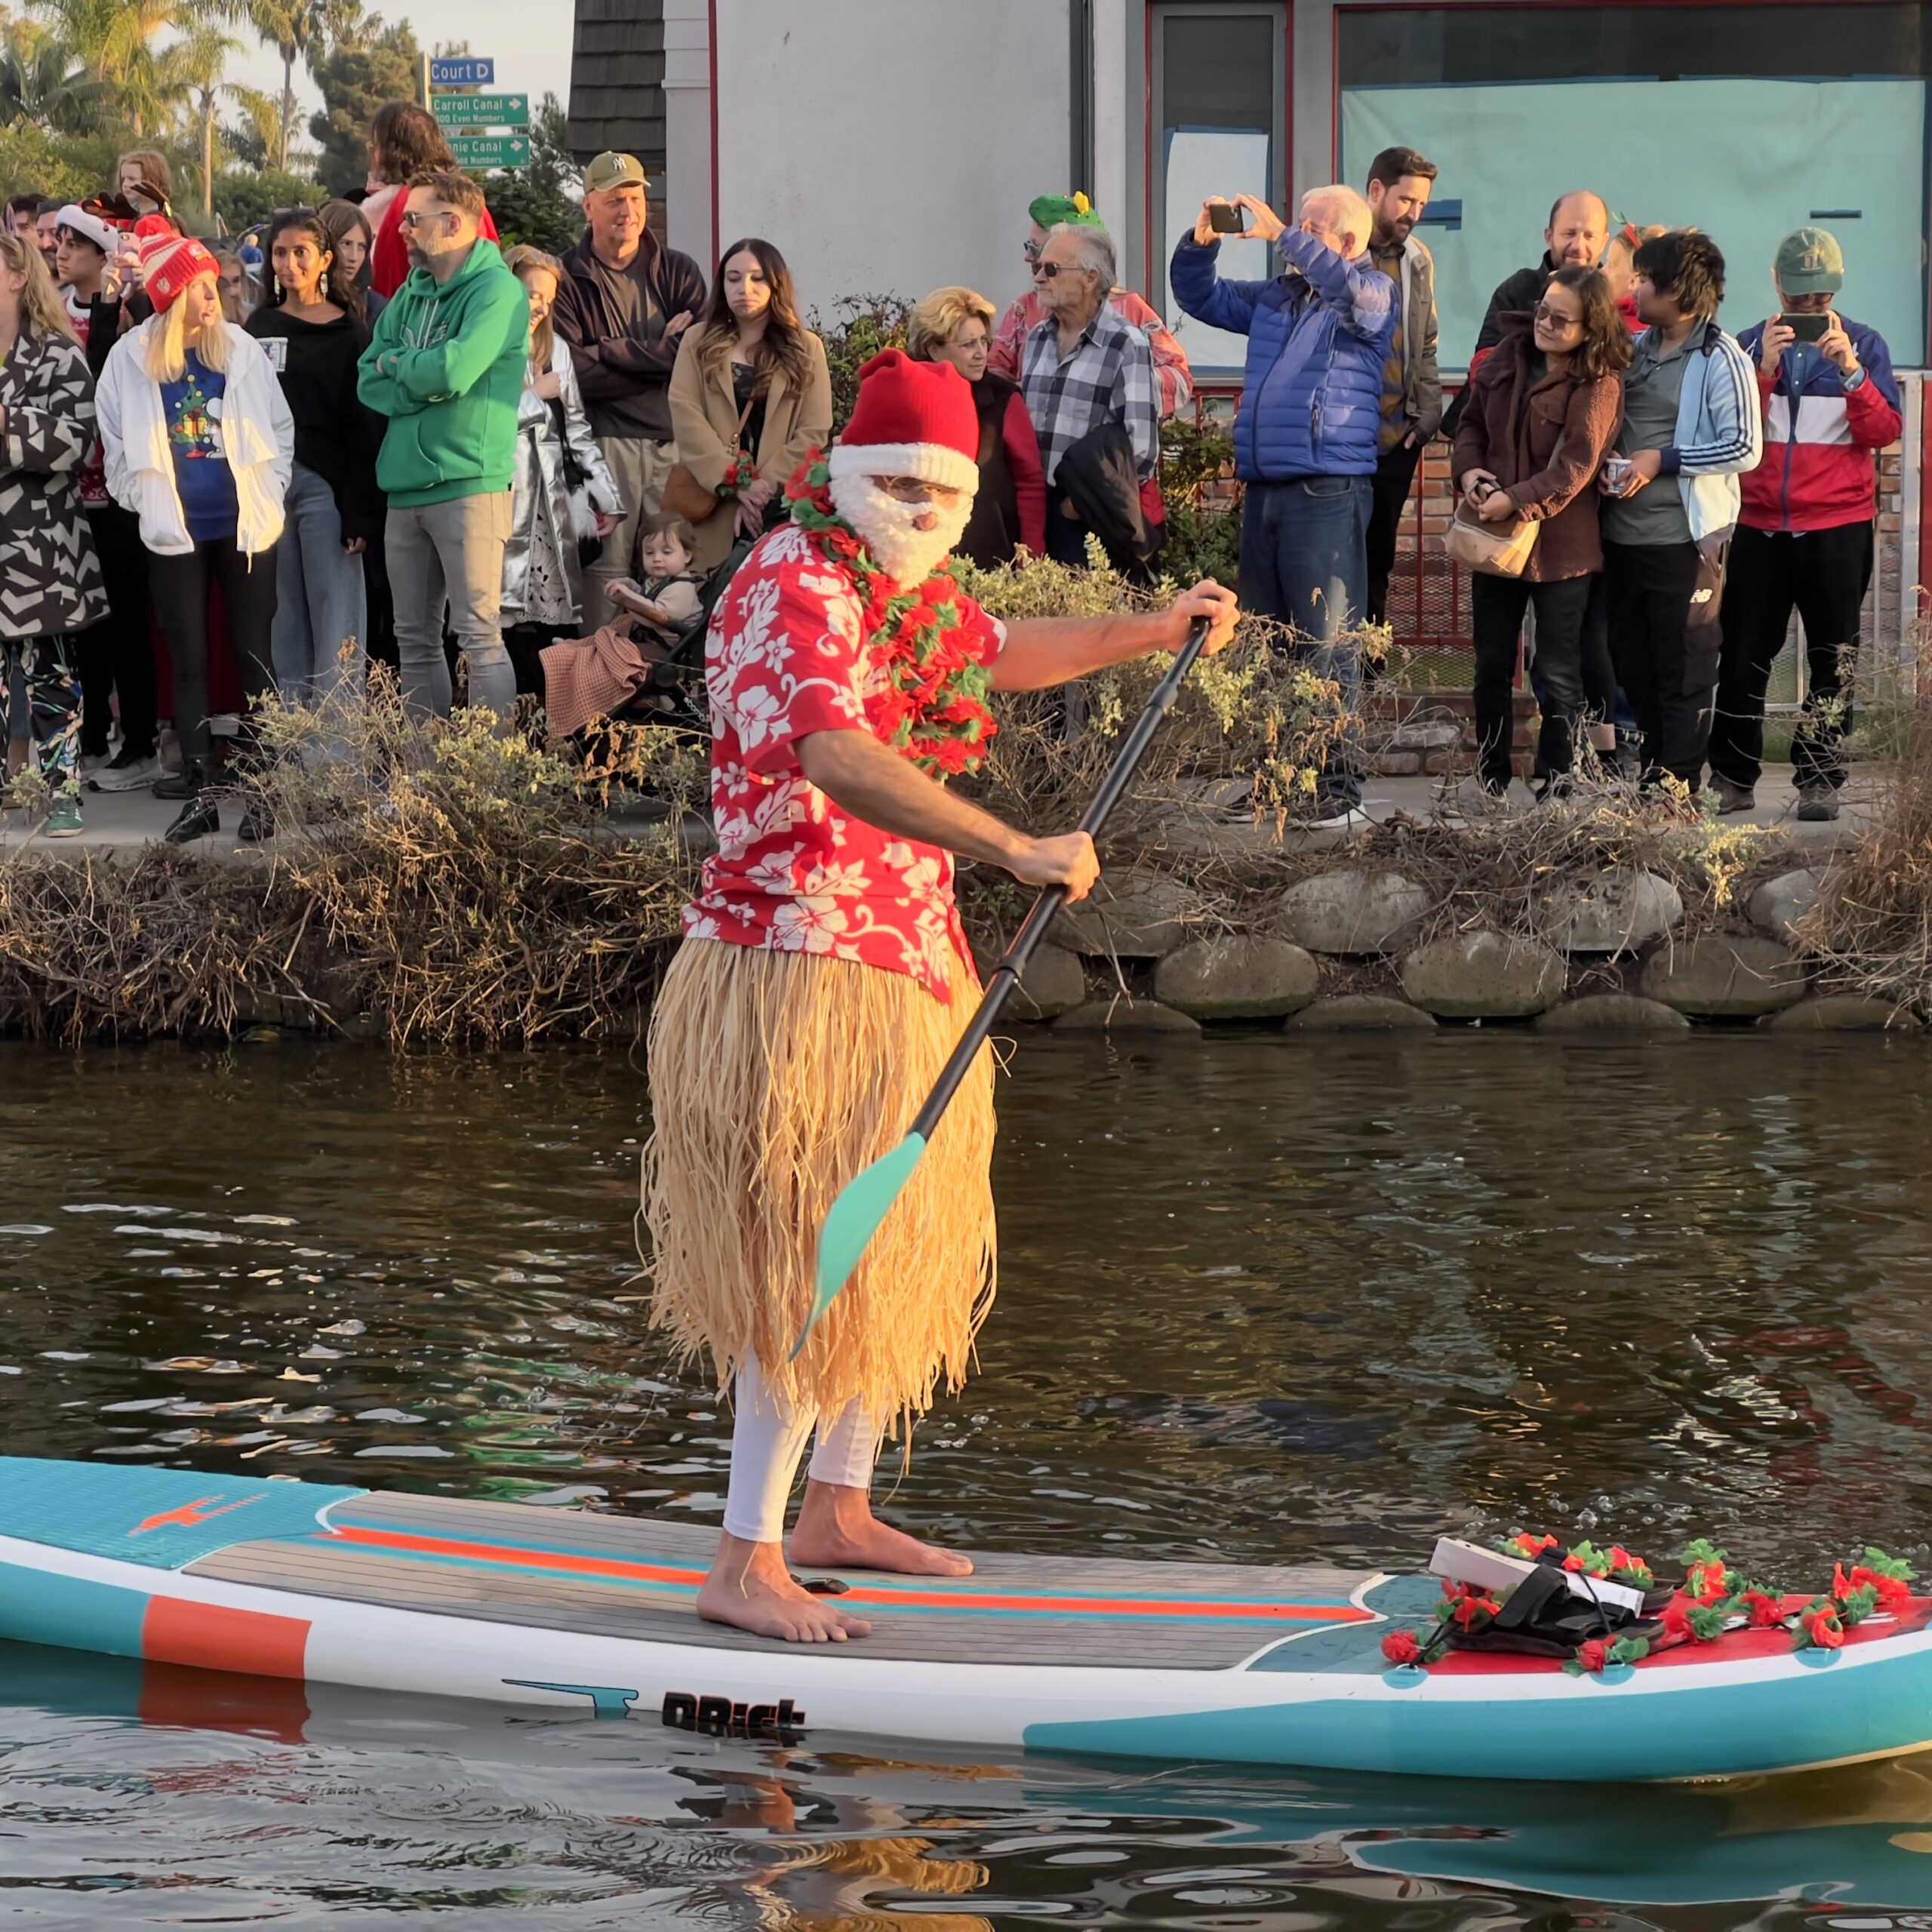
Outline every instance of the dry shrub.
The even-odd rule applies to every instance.
[[[392,678],[377,674],[366,703],[343,696],[312,712],[272,700],[254,715],[262,755],[223,804],[225,817],[251,800],[271,814],[278,835],[256,860],[227,862],[156,847],[130,867],[89,857],[75,863],[18,854],[0,863],[0,1026],[61,1038],[223,1032],[266,1017],[343,1024],[353,1016],[393,1043],[520,1044],[548,1035],[629,1037],[660,970],[697,872],[683,815],[703,775],[703,757],[669,731],[616,733],[589,771],[517,735],[501,736],[481,711],[427,728],[405,718]],[[663,817],[614,836],[598,808],[616,780],[654,790]]]
[[[1900,1008],[1932,1009],[1932,698],[1919,698],[1909,737],[1899,747],[1900,760],[1877,820],[1850,854],[1835,860],[1825,891],[1795,934],[1800,946],[1814,958],[1821,983],[1832,989],[1881,1000]]]
[[[1110,823],[1108,844],[1127,849],[1171,805],[1177,789],[1197,792],[1221,780],[1248,783],[1257,813],[1287,814],[1311,798],[1324,755],[1352,728],[1337,685],[1288,654],[1289,629],[1271,618],[1244,615],[1232,644],[1216,657],[1200,659]],[[1164,655],[1136,660],[1094,674],[1071,690],[1001,694],[994,701],[1000,728],[972,795],[999,815],[1035,832],[1064,829],[1078,820],[1168,663]],[[1090,567],[1084,571],[1039,558],[989,571],[958,565],[961,586],[999,618],[1100,617],[1165,605],[1177,587],[1167,579],[1144,592],[1107,567],[1097,540],[1089,538]],[[1386,631],[1364,629],[1353,641],[1378,661],[1387,654]]]
[[[489,712],[470,709],[427,727],[406,716],[393,678],[377,672],[365,701],[338,696],[317,711],[274,703],[259,715],[263,758],[248,790],[274,818],[273,891],[300,912],[337,963],[338,997],[376,1016],[392,1042],[528,1042],[550,1034],[593,1037],[633,1029],[696,875],[681,818],[702,777],[702,758],[672,732],[634,729],[613,735],[600,761],[587,771],[519,732],[500,733]],[[598,821],[595,809],[618,777],[655,789],[666,816],[620,838]]]

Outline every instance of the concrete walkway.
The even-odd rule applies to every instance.
[[[0,811],[0,856],[77,857],[83,854],[131,860],[159,838],[180,808],[177,803],[156,800],[145,792],[83,794],[84,830],[78,838],[51,840],[41,833],[38,819],[14,808]],[[1726,825],[1776,826],[1810,852],[1828,852],[1854,841],[1870,824],[1882,790],[1877,779],[1860,777],[1855,767],[1854,778],[1841,795],[1844,809],[1838,821],[1814,825],[1795,820],[1796,798],[1788,775],[1767,776],[1757,789],[1758,810],[1723,820]],[[1372,820],[1385,821],[1398,811],[1425,821],[1435,815],[1440,799],[1457,795],[1440,791],[1443,781],[1428,777],[1397,777],[1367,780],[1364,805]],[[186,854],[238,858],[245,862],[272,855],[273,846],[238,846],[233,831],[241,817],[239,804],[224,803],[220,809],[223,827],[218,834],[180,849]],[[614,808],[608,823],[615,835],[635,835],[662,822],[663,811],[647,800]],[[1231,814],[1215,815],[1231,840],[1274,841],[1272,828],[1255,828]],[[1527,787],[1519,783],[1512,789],[1512,801],[1521,811],[1534,809]],[[1291,832],[1287,835],[1335,843],[1353,834]],[[1464,780],[1461,796],[1474,798],[1473,780]]]

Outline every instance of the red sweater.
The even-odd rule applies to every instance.
[[[400,192],[390,198],[371,254],[371,285],[374,292],[386,299],[394,295],[411,271],[400,224],[408,194]],[[494,242],[500,238],[486,206],[479,225],[479,235]]]
[[[1012,477],[1021,528],[1021,540],[1035,558],[1045,556],[1046,491],[1037,437],[1023,395],[1016,389],[1008,402],[1001,428],[1007,464]]]

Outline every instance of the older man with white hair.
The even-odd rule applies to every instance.
[[[1237,473],[1246,486],[1241,555],[1241,596],[1246,606],[1293,625],[1318,675],[1336,681],[1351,721],[1358,712],[1361,683],[1361,650],[1351,633],[1367,610],[1367,534],[1377,463],[1383,374],[1394,321],[1395,288],[1368,258],[1374,220],[1367,202],[1352,188],[1337,184],[1309,190],[1293,230],[1260,198],[1243,194],[1231,205],[1244,212],[1244,232],[1277,245],[1284,272],[1267,281],[1223,280],[1214,266],[1229,202],[1212,197],[1174,254],[1171,280],[1180,306],[1205,324],[1248,337],[1244,387],[1234,429]],[[1313,823],[1342,826],[1361,823],[1359,770],[1350,731],[1339,736],[1318,776]]]
[[[1085,537],[1091,526],[1069,495],[1062,466],[1070,451],[1092,451],[1095,434],[1115,425],[1125,441],[1120,467],[1131,463],[1133,476],[1121,478],[1121,515],[1131,520],[1133,495],[1155,475],[1159,454],[1159,405],[1149,345],[1145,334],[1124,320],[1108,300],[1117,272],[1115,248],[1106,229],[1063,223],[1051,229],[1032,269],[1035,288],[1047,313],[1026,337],[1020,386],[1038,436],[1048,494],[1047,541],[1049,555],[1078,566],[1086,563]]]

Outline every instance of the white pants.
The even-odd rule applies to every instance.
[[[813,1481],[844,1487],[868,1490],[881,1430],[869,1411],[857,1401],[829,1416],[788,1404],[765,1386],[755,1355],[746,1355],[735,1380],[732,1455],[723,1527],[730,1535],[757,1543],[781,1542],[789,1496],[807,1435],[817,1420],[819,1439],[808,1472]]]

